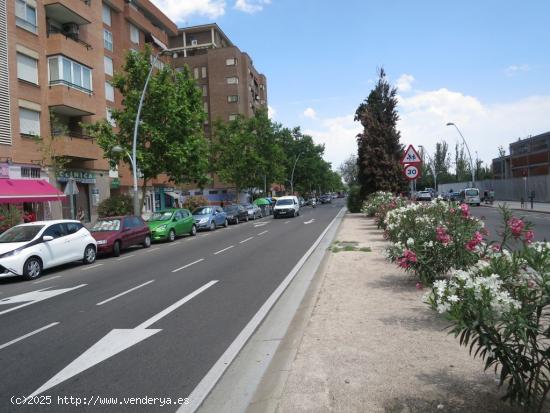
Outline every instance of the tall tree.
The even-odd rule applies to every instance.
[[[339,167],[339,171],[342,179],[349,187],[356,184],[358,179],[358,172],[357,155],[352,155],[344,161]]]
[[[456,143],[455,148],[455,181],[458,182],[467,181],[471,180],[471,170],[469,162],[469,159],[467,159],[465,153],[464,144],[458,145],[460,144]]]
[[[359,106],[356,111],[355,120],[360,121],[364,129],[357,137],[358,147],[358,178],[361,189],[362,198],[378,190],[384,190],[394,192],[400,191],[405,185],[402,169],[400,162],[403,152],[403,147],[400,143],[400,134],[396,127],[399,117],[396,109],[397,103],[397,89],[389,84],[384,70],[380,69],[377,84],[366,99]]]
[[[136,152],[137,166],[142,178],[142,191],[141,208],[145,197],[146,188],[150,180],[164,173],[175,183],[194,182],[202,183],[206,181],[206,174],[208,167],[208,144],[204,135],[203,126],[206,116],[203,109],[202,96],[187,67],[179,73],[166,64],[161,70],[155,70],[150,80],[144,97],[139,126]],[[113,109],[112,116],[116,129],[105,120],[87,126],[88,133],[97,139],[98,145],[103,149],[105,158],[109,159],[113,166],[122,161],[131,167],[130,158],[126,155],[132,151],[134,127],[141,94],[151,66],[152,49],[147,47],[143,52],[128,52],[121,72],[115,74],[112,84],[122,95],[123,109]],[[123,153],[115,153],[111,150],[117,145],[123,148]]]

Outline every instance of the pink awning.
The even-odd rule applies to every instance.
[[[10,179],[0,179],[0,203],[40,202],[49,201],[61,201],[65,199],[65,194],[57,189],[46,181],[42,180]]]

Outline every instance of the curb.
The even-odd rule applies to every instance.
[[[535,213],[550,214],[550,211],[546,211],[534,209],[510,208],[508,208],[514,211],[529,212]],[[481,206],[487,208],[489,208],[498,209],[498,205],[496,206],[486,205],[482,204]]]

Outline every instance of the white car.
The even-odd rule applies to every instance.
[[[273,215],[275,219],[281,216],[295,217],[300,215],[300,207],[298,198],[295,196],[284,196],[277,199],[276,203],[273,209]]]
[[[90,233],[79,221],[69,220],[53,220],[51,221],[39,221],[15,226],[0,235],[0,277],[15,276],[21,276],[26,279],[35,279],[41,276],[44,269],[79,260],[89,265],[95,261],[97,248],[96,241]]]

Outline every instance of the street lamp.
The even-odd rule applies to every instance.
[[[291,175],[291,181],[290,179],[291,187],[291,194],[294,194],[293,185],[294,173],[297,162],[299,158],[302,154],[304,152],[300,152],[297,156],[294,163]]]
[[[470,161],[470,165],[472,177],[472,186],[475,186],[475,171],[470,151],[466,141],[464,137],[459,129],[455,123],[449,122],[445,125],[448,126],[454,126],[461,137],[467,149]]]

